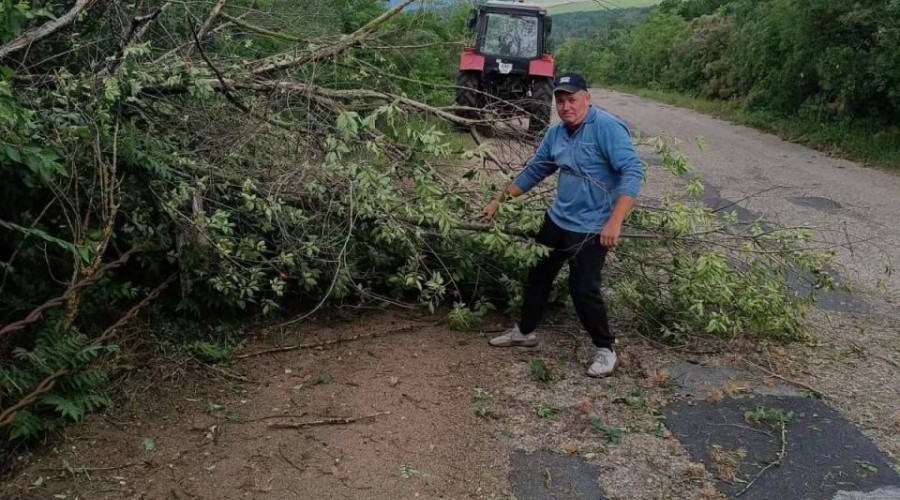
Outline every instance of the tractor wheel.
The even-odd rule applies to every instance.
[[[530,116],[528,128],[529,132],[541,132],[549,126],[550,121],[553,96],[553,84],[551,79],[547,78],[536,79],[533,83],[531,102],[529,108]]]
[[[481,108],[481,103],[483,100],[478,92],[480,84],[480,75],[476,72],[462,72],[458,75],[457,82],[456,105],[474,108]],[[477,119],[479,115],[475,112],[462,111],[458,112],[460,117],[472,119]]]

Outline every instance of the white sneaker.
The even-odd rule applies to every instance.
[[[526,335],[521,333],[518,324],[512,328],[508,329],[503,335],[493,338],[489,342],[490,345],[496,347],[512,347],[516,346],[521,347],[533,347],[539,344],[535,332]]]
[[[617,356],[615,352],[607,348],[598,348],[594,356],[593,361],[587,372],[588,376],[593,377],[604,377],[612,374],[615,368],[617,361]]]

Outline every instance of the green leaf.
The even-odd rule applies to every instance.
[[[64,249],[73,253],[77,251],[77,247],[71,243],[55,237],[41,230],[33,228],[27,228],[11,222],[0,220],[0,227],[10,230],[18,232],[27,236],[33,236],[54,244]]]
[[[398,470],[398,474],[401,478],[406,479],[410,479],[421,474],[419,471],[406,464],[401,464]]]
[[[155,441],[151,438],[144,438],[141,443],[142,449],[146,452],[151,452],[155,451],[156,447]]]
[[[41,401],[42,403],[48,405],[53,406],[57,412],[61,414],[63,417],[67,417],[77,422],[83,418],[84,414],[84,408],[80,407],[76,402],[58,395],[45,396]]]
[[[19,410],[14,416],[10,428],[9,435],[10,439],[30,438],[35,436],[47,427],[43,420],[27,410]]]
[[[856,462],[859,466],[859,467],[868,471],[874,474],[878,472],[878,468],[876,467],[871,463],[867,461],[865,461],[857,460]]]
[[[78,248],[78,252],[83,262],[87,264],[91,262],[91,250],[88,246],[83,246]]]
[[[4,148],[4,152],[9,159],[17,163],[21,163],[21,155],[18,149],[17,149],[11,145],[6,145]]]

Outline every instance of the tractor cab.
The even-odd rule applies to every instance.
[[[456,104],[465,108],[492,109],[505,115],[523,112],[529,115],[529,131],[543,130],[549,124],[555,63],[550,53],[549,38],[551,27],[551,19],[543,8],[520,1],[489,0],[478,5],[470,13],[468,26],[474,33],[474,45],[466,47],[460,57]]]
[[[530,60],[538,58],[543,54],[549,53],[549,37],[552,21],[543,8],[519,2],[507,2],[493,0],[480,5],[470,12],[469,27],[476,34],[476,51],[486,56]]]

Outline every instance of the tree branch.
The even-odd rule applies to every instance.
[[[54,20],[28,31],[11,41],[0,47],[0,59],[4,59],[13,53],[28,47],[32,44],[52,35],[75,21],[82,11],[94,5],[99,0],[78,0],[74,6],[64,15]]]
[[[421,328],[421,325],[405,325],[400,327],[380,332],[375,332],[360,334],[345,338],[332,339],[327,341],[298,344],[293,345],[267,349],[259,351],[242,354],[234,357],[240,359],[275,353],[280,353],[295,350],[316,349],[324,347],[353,341],[378,337],[391,334],[404,333],[417,328]]]
[[[354,423],[362,420],[366,420],[385,415],[389,415],[391,411],[383,411],[360,417],[328,418],[309,422],[293,423],[274,423],[269,425],[270,428],[287,429],[302,429],[315,426],[330,425],[344,425]]]
[[[219,92],[225,92],[230,89],[261,91],[271,91],[276,90],[297,92],[332,99],[366,99],[397,102],[403,106],[432,114],[453,123],[469,126],[484,122],[457,116],[448,110],[456,108],[438,108],[406,97],[384,92],[363,89],[355,90],[343,90],[331,89],[310,84],[268,80],[249,82],[240,82],[228,79],[220,79],[206,79],[195,81],[195,85],[206,85]],[[161,95],[187,92],[187,86],[183,85],[175,86],[146,86],[143,90],[149,93],[156,93]]]
[[[238,18],[223,12],[219,15],[237,26],[239,26],[259,34],[271,37],[299,43],[304,43],[307,41],[301,38],[272,31],[266,29],[246,22]]]
[[[144,37],[152,24],[172,3],[167,1],[155,11],[149,14],[134,17],[128,32],[125,37],[120,49],[110,64],[97,73],[96,77],[101,78],[113,73],[121,63],[125,52],[128,48],[137,43]]]
[[[251,73],[256,76],[261,76],[274,71],[318,61],[337,55],[358,42],[376,30],[382,25],[416,0],[405,0],[394,8],[386,12],[377,18],[371,21],[338,43],[334,45],[307,52],[295,57],[257,67]]]
[[[194,48],[199,45],[206,34],[209,30],[213,23],[219,15],[227,0],[218,0],[206,20],[201,26],[194,36],[195,43],[191,44],[187,47],[185,55],[189,57]]]

